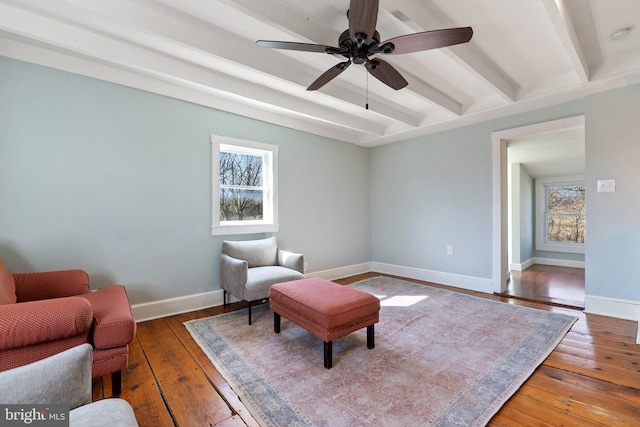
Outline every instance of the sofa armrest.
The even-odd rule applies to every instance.
[[[292,269],[304,274],[304,258],[303,254],[294,253],[278,249],[278,265],[286,267]]]
[[[48,300],[36,301],[4,305],[0,306],[0,351],[78,336],[84,334],[89,335],[93,318],[92,308],[89,301],[81,297],[68,297]]]
[[[248,275],[248,261],[237,259],[225,254],[221,254],[220,277],[220,284],[221,288],[229,292],[239,298],[243,298],[244,292],[244,287],[247,281]]]
[[[17,302],[21,302],[65,297],[74,296],[90,292],[88,274],[82,270],[65,270],[63,271],[57,271],[30,273],[20,273],[12,275],[14,279],[15,283]]]
[[[92,347],[88,344],[84,344],[27,365],[5,371],[0,373],[0,401],[4,404],[67,404],[72,409],[91,402],[92,382]]]
[[[95,349],[107,349],[127,345],[134,339],[136,332],[136,324],[131,309],[131,307],[125,287],[121,285],[110,285],[87,294],[80,296],[91,303],[94,318],[93,327],[93,345]]]
[[[69,426],[115,427],[139,427],[137,422],[134,411],[130,404],[125,400],[117,398],[109,398],[100,400],[73,410],[69,412]]]

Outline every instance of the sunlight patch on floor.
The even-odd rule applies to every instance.
[[[385,295],[374,295],[381,300],[381,306],[389,306],[404,307],[411,306],[429,297],[425,295],[421,296],[404,296],[400,295],[389,298]]]

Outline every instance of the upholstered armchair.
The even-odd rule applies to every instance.
[[[0,402],[4,405],[10,404],[27,406],[44,405],[64,405],[70,408],[68,422],[69,427],[113,427],[134,427],[138,426],[133,409],[127,401],[120,399],[104,399],[92,403],[92,347],[88,344],[83,344],[27,365],[0,372]],[[0,424],[4,416],[4,412],[0,418]],[[41,424],[34,421],[34,425]]]
[[[19,367],[53,355],[84,343],[92,344],[93,350],[93,379],[111,373],[113,396],[121,393],[121,371],[127,367],[129,354],[128,345],[135,337],[136,327],[125,288],[120,285],[109,286],[90,292],[88,274],[81,270],[72,270],[34,273],[10,274],[2,258],[0,258],[0,371]]]
[[[222,248],[220,275],[221,287],[223,291],[223,303],[226,307],[228,292],[237,298],[248,302],[248,324],[252,323],[251,312],[252,304],[256,302],[266,302],[269,297],[269,291],[272,284],[304,278],[304,256],[277,248],[277,242],[275,237],[265,239],[244,241],[223,241]]]

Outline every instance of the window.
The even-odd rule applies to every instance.
[[[268,232],[278,232],[277,197],[277,162],[278,146],[218,136],[212,136],[213,178],[212,235],[221,235]]]
[[[536,226],[536,249],[540,250],[583,253],[586,236],[586,208],[584,180],[571,177],[574,179],[554,179],[536,180],[536,190],[538,194]]]

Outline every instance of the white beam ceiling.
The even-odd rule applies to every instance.
[[[341,59],[326,54],[258,48],[254,43],[258,38],[337,46],[339,34],[348,28],[346,13],[349,0],[302,2],[295,0],[55,0],[0,0],[0,54],[185,100],[299,130],[360,145],[375,146],[578,98],[593,92],[640,81],[640,1],[618,0],[610,7],[603,7],[602,0],[485,0],[475,3],[464,0],[380,0],[377,29],[383,40],[414,32],[453,27],[472,26],[475,33],[470,43],[437,50],[385,57],[410,84],[397,92],[368,76],[363,66],[353,65],[317,92],[308,92],[305,87]],[[625,27],[633,28],[627,38],[612,42],[608,34]]]

